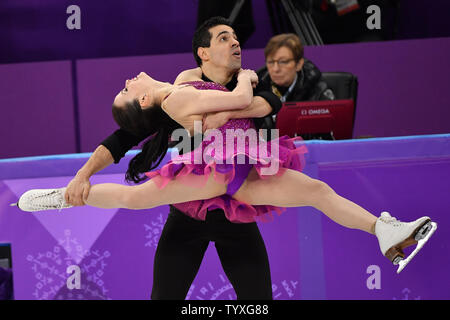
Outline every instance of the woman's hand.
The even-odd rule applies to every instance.
[[[247,78],[251,83],[253,88],[255,88],[259,81],[258,77],[255,71],[250,69],[240,69],[238,73],[237,80],[240,81],[246,81]]]
[[[230,118],[229,112],[224,111],[222,112],[217,112],[207,113],[203,115],[202,131],[204,132],[207,130],[212,129],[216,129],[224,125]]]

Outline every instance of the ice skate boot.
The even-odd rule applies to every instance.
[[[20,197],[18,202],[10,205],[12,206],[16,205],[23,211],[30,212],[50,210],[58,210],[73,207],[65,202],[64,195],[66,188],[60,188],[58,189],[33,189],[26,192]]]
[[[431,221],[431,220],[428,216],[422,217],[412,222],[406,223],[400,221],[393,217],[392,218],[388,212],[383,212],[377,220],[375,227],[375,233],[379,241],[381,252],[395,265],[399,265],[397,272],[399,274],[421,249],[433,234],[437,228],[437,224]],[[404,248],[414,245],[417,244],[415,249],[405,260]]]

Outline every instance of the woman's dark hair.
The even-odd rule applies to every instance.
[[[211,41],[212,35],[208,30],[218,25],[226,25],[232,27],[231,22],[227,19],[223,17],[217,16],[208,19],[199,26],[195,32],[193,36],[192,42],[192,46],[193,54],[198,66],[202,66],[202,59],[198,56],[197,52],[199,47],[210,47],[210,43]]]
[[[113,104],[112,109],[113,117],[119,127],[138,137],[149,137],[145,142],[140,152],[130,161],[126,175],[126,180],[130,182],[138,183],[146,179],[144,173],[153,170],[160,164],[168,150],[170,137],[174,129],[182,127],[172,119],[162,110],[161,106],[156,105],[145,109],[142,109],[137,98],[131,102],[127,102],[123,108]]]

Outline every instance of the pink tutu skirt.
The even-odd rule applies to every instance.
[[[176,155],[166,164],[157,170],[146,173],[147,177],[154,180],[157,186],[162,189],[166,186],[169,181],[176,179],[180,182],[195,188],[200,188],[204,186],[213,170],[216,181],[227,184],[228,189],[226,194],[208,200],[197,200],[173,205],[190,217],[200,220],[205,220],[208,210],[221,209],[225,212],[226,219],[236,223],[246,223],[258,221],[270,221],[273,217],[272,213],[281,214],[286,208],[268,205],[251,205],[237,200],[232,197],[246,178],[251,168],[255,169],[261,179],[276,175],[281,175],[288,169],[300,171],[304,168],[304,154],[308,151],[303,144],[298,145],[294,143],[303,141],[300,137],[292,138],[284,136],[265,143],[258,138],[256,143],[250,139],[246,139],[245,143],[238,143],[237,138],[233,143],[232,150],[229,151],[224,143],[225,138],[220,141],[208,137],[203,140],[200,146],[193,151],[182,155]],[[216,131],[215,139],[218,133],[226,133],[227,129],[242,129],[244,133],[249,129],[254,129],[252,119],[232,119]],[[222,143],[223,148],[218,148],[218,143]]]

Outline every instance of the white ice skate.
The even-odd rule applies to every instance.
[[[16,205],[23,211],[30,212],[50,210],[59,210],[72,207],[72,206],[66,203],[64,198],[65,188],[61,188],[59,189],[33,189],[26,192],[20,197],[18,202],[10,205],[12,206]]]
[[[406,223],[400,221],[393,217],[391,217],[389,213],[383,212],[376,222],[375,229],[375,233],[379,241],[381,252],[395,265],[399,265],[397,272],[399,274],[421,249],[433,234],[437,228],[437,224],[428,217],[422,217],[412,222]],[[405,259],[405,255],[403,249],[417,243],[415,250]]]

